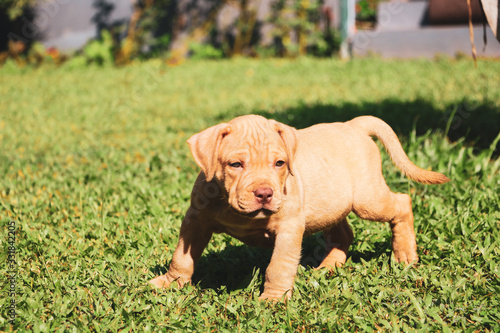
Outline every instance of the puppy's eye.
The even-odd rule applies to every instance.
[[[235,163],[229,163],[229,167],[230,166],[233,168],[240,168],[242,167],[242,163],[238,162],[233,162]]]
[[[279,160],[275,163],[276,167],[280,167],[284,165],[286,163],[282,160]]]

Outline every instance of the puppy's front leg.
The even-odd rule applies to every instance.
[[[280,300],[285,293],[286,299],[290,299],[293,290],[294,280],[300,260],[303,235],[304,233],[304,223],[298,221],[294,224],[289,222],[289,226],[283,226],[276,236],[274,249],[269,266],[266,271],[264,289],[263,294],[258,298],[261,300],[269,299],[276,300]]]
[[[195,265],[210,240],[212,233],[203,222],[200,218],[199,213],[194,209],[190,207],[188,210],[181,226],[180,237],[178,244],[173,256],[168,272],[149,281],[149,283],[158,288],[165,288],[170,286],[172,282],[176,281],[181,288],[185,283],[191,282],[191,278],[193,274]]]

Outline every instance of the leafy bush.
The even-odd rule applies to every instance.
[[[100,65],[106,65],[113,64],[114,60],[113,49],[113,40],[109,31],[103,30],[101,33],[101,38],[94,40],[90,42],[84,47],[83,52],[88,62],[92,63],[96,63]]]
[[[294,1],[280,0],[273,3],[272,8],[272,14],[269,22],[273,24],[273,34],[275,43],[275,47],[278,55],[291,56],[310,54],[320,56],[330,56],[339,49],[340,41],[338,32],[330,27],[330,22],[329,13],[323,9],[323,1],[316,0],[312,1],[292,0]],[[320,29],[320,23],[323,15],[324,27]]]

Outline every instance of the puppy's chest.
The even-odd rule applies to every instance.
[[[256,221],[254,220],[249,223],[244,221],[240,223],[233,223],[229,224],[225,223],[220,223],[213,232],[220,233],[225,233],[237,239],[250,246],[267,247],[273,247],[275,239],[275,232],[269,222],[264,220],[260,221]]]

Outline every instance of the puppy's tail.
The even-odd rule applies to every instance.
[[[361,116],[350,121],[347,123],[359,129],[360,129],[368,135],[377,137],[382,142],[394,164],[409,178],[415,181],[425,184],[441,184],[450,181],[450,179],[441,173],[425,170],[413,164],[404,151],[396,135],[390,126],[380,119],[372,116]]]

